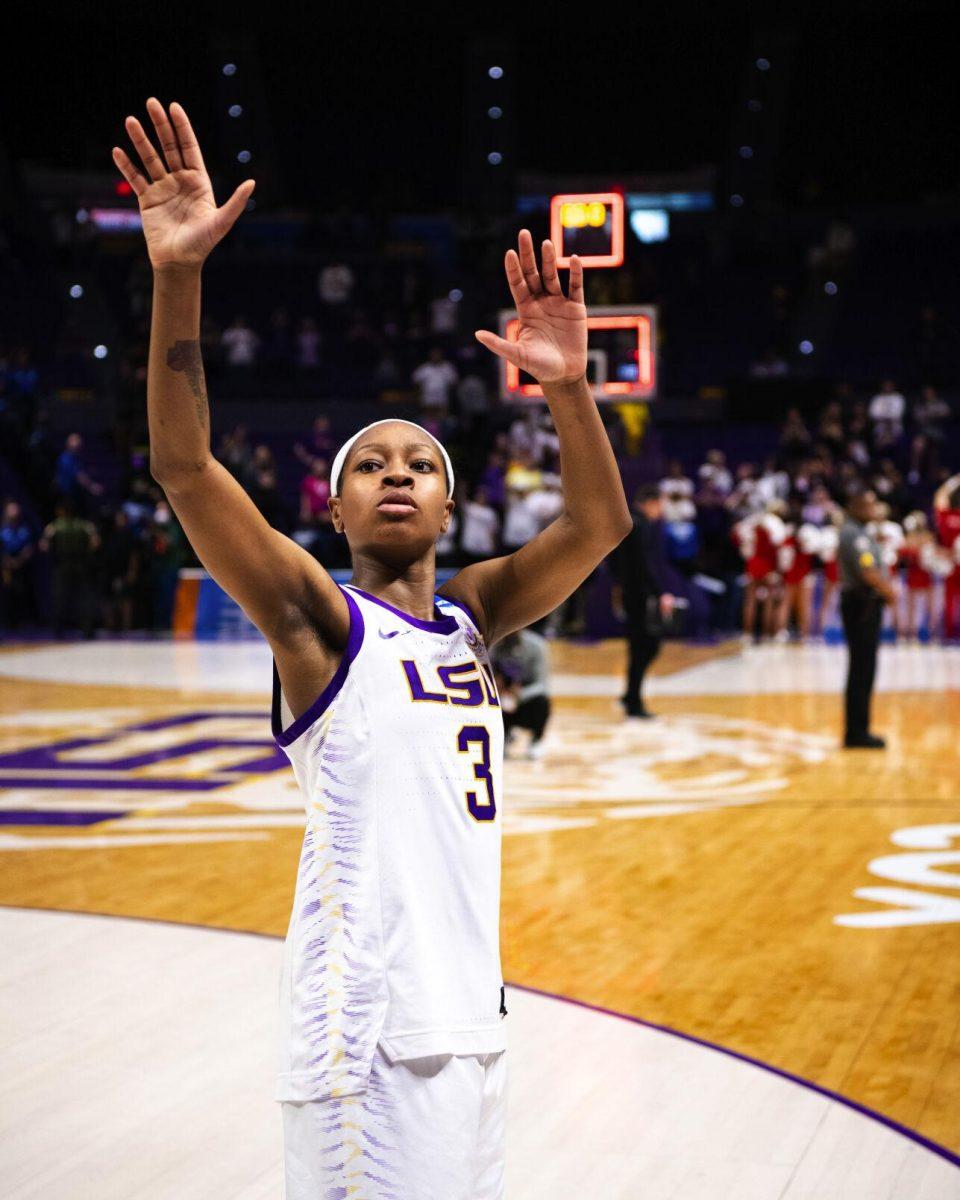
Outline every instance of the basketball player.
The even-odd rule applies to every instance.
[[[945,579],[944,596],[943,637],[950,642],[960,636],[960,472],[946,480],[937,490],[934,497],[934,510],[937,532],[942,546],[946,547],[952,560],[953,569]]]
[[[269,526],[236,481],[211,454],[208,404],[199,347],[200,273],[204,260],[237,220],[255,186],[249,179],[219,209],[185,109],[149,99],[146,106],[163,155],[132,116],[125,123],[145,175],[122,148],[112,150],[115,163],[138,197],[154,282],[147,394],[152,476],[160,483],[204,566],[265,634],[274,655],[273,733],[289,757],[303,794],[307,821],[281,976],[281,1055],[276,1098],[283,1103],[287,1200],[341,1196],[387,1200],[483,1200],[504,1195],[506,1012],[498,944],[503,724],[487,652],[498,640],[552,612],[581,583],[632,527],[617,465],[585,377],[587,336],[581,263],[571,262],[568,297],[561,292],[554,246],[544,241],[540,267],[527,230],[506,256],[506,273],[521,324],[516,344],[480,330],[478,340],[540,381],[562,446],[564,511],[516,553],[469,565],[436,592],[434,543],[451,521],[454,481],[448,453],[425,429],[391,418],[361,429],[339,451],[332,466],[329,511],[350,546],[354,580],[341,588],[304,549]]]

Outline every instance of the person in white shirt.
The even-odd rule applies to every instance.
[[[903,433],[903,421],[906,405],[905,398],[896,388],[895,383],[891,380],[883,381],[877,394],[870,400],[869,415],[873,425],[875,447],[880,448],[889,446],[899,441]]]
[[[536,510],[536,505],[531,503],[534,492],[523,492],[509,487],[507,494],[505,518],[503,528],[503,540],[505,552],[509,553],[528,543],[540,531],[540,522]]]
[[[255,365],[261,338],[247,324],[244,316],[237,315],[229,327],[222,332],[221,341],[224,348],[226,362],[229,366],[245,368]]]
[[[428,360],[422,364],[413,372],[412,379],[419,386],[422,410],[436,414],[447,410],[450,391],[458,379],[457,371],[451,363],[445,359],[442,349],[435,347],[430,352]]]
[[[717,491],[725,496],[729,494],[733,485],[732,475],[727,467],[725,452],[719,449],[712,449],[707,452],[705,461],[698,470],[698,476],[702,486],[710,485]]]
[[[492,557],[496,554],[500,522],[498,514],[489,503],[487,489],[481,485],[475,488],[472,499],[463,504],[463,530],[461,544],[463,552],[471,560],[480,560]]]
[[[692,497],[694,493],[694,485],[692,480],[685,475],[682,464],[679,460],[675,459],[669,463],[666,476],[660,482],[659,486],[661,495],[665,496],[668,494],[672,496]]]
[[[350,299],[355,283],[355,274],[349,265],[341,263],[327,265],[321,270],[318,277],[318,292],[321,299],[326,305],[339,306],[344,304]]]

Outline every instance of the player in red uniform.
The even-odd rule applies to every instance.
[[[783,579],[783,593],[777,625],[779,631],[787,631],[791,613],[794,617],[798,634],[805,640],[809,637],[811,628],[811,591],[813,562],[819,545],[819,529],[812,524],[795,521],[787,525],[787,537],[779,548],[778,563]]]
[[[938,547],[924,512],[917,511],[909,514],[904,521],[905,539],[900,554],[900,560],[906,571],[906,599],[905,630],[907,638],[915,640],[918,636],[922,619],[929,632],[933,627],[933,589],[935,561],[938,557]]]
[[[951,552],[954,564],[953,569],[945,581],[944,596],[944,637],[949,640],[956,639],[960,634],[960,472],[946,481],[935,493],[933,505],[939,542]]]
[[[738,523],[733,529],[733,537],[746,563],[747,581],[744,602],[744,637],[752,638],[759,603],[761,607],[761,628],[764,635],[769,636],[774,632],[775,602],[780,580],[777,557],[778,549],[786,537],[786,526],[776,511],[776,501],[765,512],[753,514]]]

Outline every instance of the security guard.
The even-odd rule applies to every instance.
[[[642,691],[644,677],[660,650],[662,621],[669,618],[675,606],[675,597],[667,591],[666,580],[667,569],[662,548],[662,503],[658,486],[644,483],[637,490],[633,499],[633,529],[614,551],[610,561],[614,578],[611,597],[613,610],[628,626],[629,660],[626,690],[621,700],[627,717],[649,719],[654,715],[645,706]]]
[[[847,518],[840,531],[838,553],[841,593],[841,614],[849,655],[845,702],[845,748],[884,749],[885,741],[869,732],[870,702],[874,681],[883,605],[894,602],[895,596],[891,583],[882,569],[880,548],[867,531],[866,525],[876,518],[877,498],[872,490],[859,490],[850,495],[847,505]]]

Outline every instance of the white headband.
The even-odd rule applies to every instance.
[[[377,425],[385,423],[402,423],[407,424],[423,433],[435,444],[441,455],[445,466],[447,482],[447,498],[453,497],[454,478],[452,465],[446,450],[436,438],[420,425],[408,420],[397,418],[384,418],[371,423],[354,434],[339,450],[334,459],[330,475],[331,495],[337,496],[339,492],[340,476],[347,457],[351,448],[358,439],[369,430]]]

